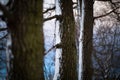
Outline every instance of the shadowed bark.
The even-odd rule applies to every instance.
[[[92,45],[93,30],[93,0],[82,0],[83,2],[82,1],[83,4],[81,5],[84,5],[84,8],[82,8],[84,12],[84,14],[82,14],[82,15],[84,19],[83,20],[83,24],[82,22],[83,25],[83,29],[84,27],[83,31],[84,29],[83,34],[83,66],[82,79],[85,80],[92,80],[93,69],[92,68],[92,55],[93,45],[92,47],[93,43]]]
[[[77,53],[76,44],[75,40],[76,40],[75,34],[76,30],[75,32],[76,29],[75,22],[73,14],[73,4],[72,0],[60,0],[61,7],[62,13],[62,17],[60,29],[61,30],[61,34],[62,50],[62,56],[60,70],[60,80],[68,80],[68,79],[72,80],[76,80],[78,79],[77,68]]]
[[[12,75],[10,80],[44,80],[43,67],[43,63],[44,47],[43,30],[42,25],[43,27],[43,16],[42,12],[43,4],[43,0],[15,0],[13,12],[15,17],[13,21],[14,23],[15,24],[8,22],[8,27],[10,28],[11,32],[13,45],[12,46],[12,51],[14,55],[13,66],[13,75]]]

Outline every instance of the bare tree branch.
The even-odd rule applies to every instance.
[[[8,36],[8,32],[7,34],[0,38],[0,40],[1,40],[7,37]]]
[[[61,19],[61,15],[54,15],[54,16],[47,18],[46,18],[43,20],[44,22],[49,20],[57,18],[55,19]]]
[[[119,8],[120,8],[120,7],[116,7],[116,8],[105,14],[98,16],[94,17],[94,19],[96,19],[104,17],[112,13]]]
[[[56,48],[62,48],[62,44],[60,43],[57,44],[53,46],[47,51],[46,51],[44,55],[45,55],[51,51],[52,50]]]
[[[51,8],[49,8],[43,12],[43,14],[49,12],[47,11],[55,10],[56,7],[55,6]]]
[[[0,31],[4,31],[9,29],[8,28],[0,28]]]
[[[110,0],[94,0],[97,1],[102,1],[106,2],[107,1],[112,1]]]

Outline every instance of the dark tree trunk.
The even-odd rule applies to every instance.
[[[12,38],[12,43],[13,43],[12,47],[12,51],[14,55],[13,66],[13,75],[12,75],[10,80],[44,80],[43,63],[44,47],[43,30],[42,25],[43,27],[43,13],[42,15],[43,1],[41,0],[15,0],[14,11],[13,10],[14,16],[14,25],[10,24],[8,26],[10,27]]]
[[[82,8],[84,12],[84,14],[82,14],[82,15],[84,19],[83,20],[83,24],[82,22],[84,30],[83,33],[83,74],[82,79],[85,80],[92,80],[92,76],[93,72],[92,67],[92,48],[93,48],[92,44],[93,30],[93,0],[82,0],[83,2],[82,1],[83,4],[81,5],[84,5],[84,8]]]
[[[76,31],[75,27],[76,29],[75,22],[73,12],[73,4],[72,0],[60,0],[61,7],[62,13],[62,19],[60,28],[61,30],[61,34],[62,50],[62,56],[60,70],[60,80],[69,80],[67,79],[72,80],[76,80],[78,79],[77,68],[77,53],[76,44],[75,39],[76,41],[75,32],[76,32],[75,29]]]

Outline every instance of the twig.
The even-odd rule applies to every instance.
[[[94,17],[94,19],[96,19],[104,17],[110,14],[119,8],[120,8],[120,7],[116,7],[116,8],[105,14],[98,16]]]
[[[53,10],[57,7],[53,6],[55,7],[49,8],[43,12],[43,14],[46,13],[51,10]]]
[[[7,37],[8,36],[8,32],[6,35],[0,38],[0,40],[1,40]]]
[[[61,15],[54,15],[54,16],[47,18],[46,18],[43,20],[44,22],[52,19],[56,19],[54,18],[60,19],[61,17]]]
[[[52,50],[56,48],[62,48],[62,44],[60,43],[57,44],[53,46],[47,51],[46,51],[44,55],[45,55],[51,51]]]
[[[9,29],[8,28],[0,28],[0,31],[4,31]]]

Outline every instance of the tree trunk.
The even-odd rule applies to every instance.
[[[81,0],[83,1],[82,4],[82,8],[83,6],[82,11],[85,11],[83,12],[82,13],[82,22],[83,22],[81,27],[83,27],[83,74],[82,79],[85,80],[92,80],[92,76],[93,72],[92,67],[92,57],[91,59],[92,55],[91,57],[92,53],[92,46],[93,48],[92,44],[93,30],[93,0]]]
[[[11,30],[12,40],[13,45],[12,46],[12,51],[14,55],[13,66],[13,75],[12,75],[10,80],[44,80],[43,63],[44,47],[43,30],[42,25],[43,27],[43,13],[42,15],[43,1],[41,0],[15,0],[14,11],[14,18],[15,16],[14,22],[14,27],[10,27],[13,26],[13,25],[7,25],[9,26]]]
[[[76,33],[75,29],[76,31],[75,27],[76,29],[75,22],[73,12],[73,4],[72,0],[61,0],[60,3],[61,3],[62,17],[61,25],[60,27],[61,31],[61,35],[62,51],[62,56],[60,70],[60,80],[68,80],[68,79],[72,80],[76,80],[78,79],[77,68],[77,53],[76,44],[75,39],[76,41],[75,36],[75,31]]]

